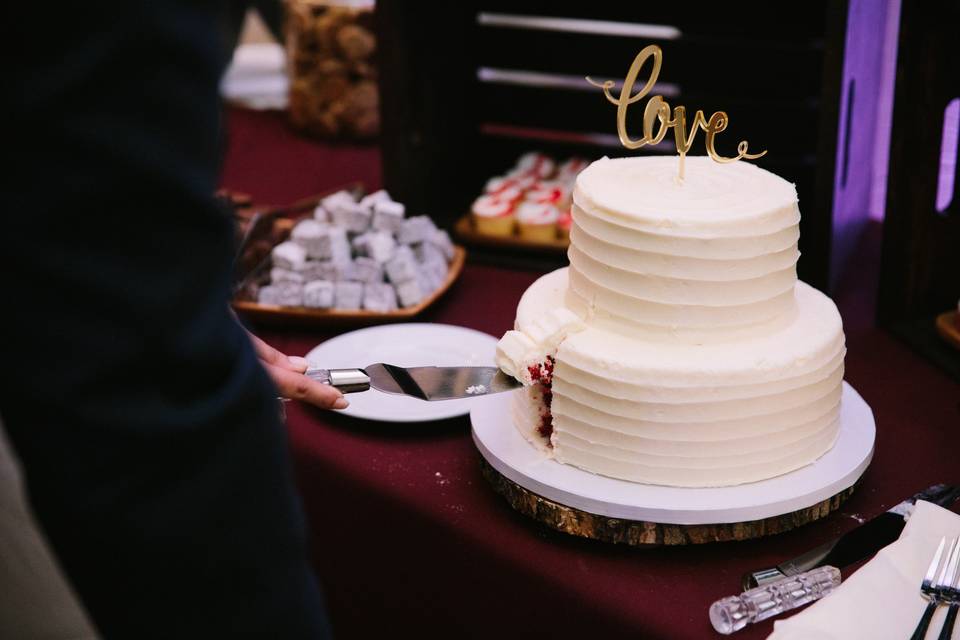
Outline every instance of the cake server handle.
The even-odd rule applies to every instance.
[[[332,369],[310,368],[305,371],[304,375],[325,384],[329,384],[344,393],[352,393],[366,391],[370,389],[371,385],[371,379],[363,369]]]
[[[748,625],[783,613],[820,599],[833,591],[840,585],[841,577],[840,570],[832,566],[822,566],[812,570],[749,590],[740,595],[724,598],[712,604],[709,611],[710,620],[715,630],[722,634],[730,634],[743,628]]]

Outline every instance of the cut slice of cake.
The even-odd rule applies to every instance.
[[[570,334],[583,330],[585,326],[580,317],[565,307],[557,307],[546,312],[526,324],[506,333],[497,344],[496,364],[505,372],[525,384],[526,404],[520,409],[527,414],[517,421],[521,431],[525,437],[539,447],[551,447],[553,428],[551,408],[553,376],[557,352],[561,344]]]

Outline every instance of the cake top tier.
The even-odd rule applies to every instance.
[[[573,197],[569,279],[571,303],[590,310],[589,324],[604,324],[634,334],[641,329],[667,333],[673,338],[703,342],[733,339],[785,320],[794,307],[800,216],[795,187],[772,173],[743,162],[720,164],[706,157],[688,157],[685,182],[677,182],[677,157],[639,157],[597,160],[579,175]]]
[[[721,235],[736,234],[745,222],[751,225],[750,235],[767,230],[781,229],[797,222],[797,194],[794,185],[774,174],[746,162],[718,163],[705,156],[687,156],[686,161],[685,179],[681,184],[677,179],[679,158],[675,156],[612,159],[604,158],[593,163],[578,176],[575,198],[581,206],[617,218],[630,226],[650,227],[650,231],[672,235],[671,228],[675,227],[678,235],[686,235],[699,229],[708,234],[712,231]]]

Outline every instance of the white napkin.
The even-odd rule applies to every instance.
[[[928,602],[920,594],[920,584],[942,537],[960,536],[960,516],[929,502],[918,501],[899,539],[878,552],[876,556],[846,580],[835,592],[789,619],[777,621],[769,640],[810,640],[899,639],[910,638]],[[939,607],[928,630],[927,638],[938,638],[947,607]],[[960,625],[953,636],[960,637]]]

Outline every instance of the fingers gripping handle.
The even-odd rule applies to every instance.
[[[370,377],[361,369],[329,369],[311,368],[306,371],[305,375],[324,384],[329,384],[344,393],[348,393],[361,392],[370,389]]]

